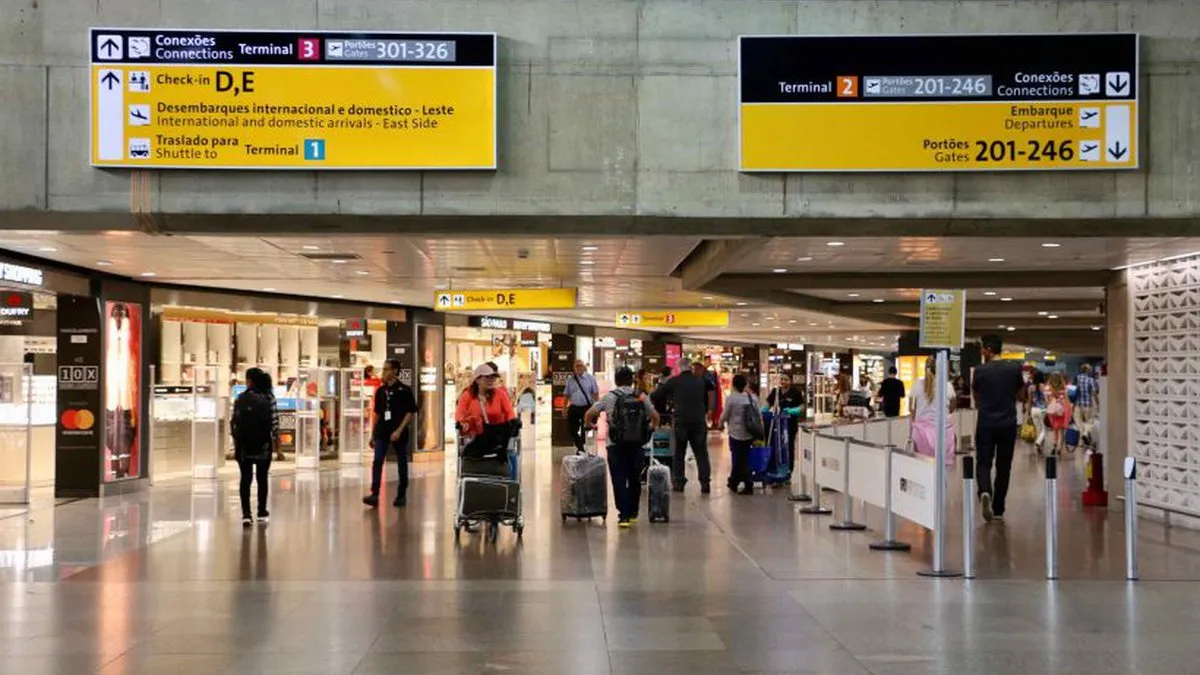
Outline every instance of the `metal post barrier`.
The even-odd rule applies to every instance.
[[[830,530],[843,531],[860,531],[866,529],[866,525],[854,521],[853,504],[853,499],[850,494],[849,484],[850,466],[850,450],[851,440],[848,436],[844,440],[843,463],[843,501],[842,520],[829,525]]]
[[[817,443],[819,442],[818,435],[814,428],[810,468],[810,472],[812,484],[811,503],[807,506],[800,508],[799,511],[802,514],[813,515],[828,515],[832,514],[832,510],[823,506],[821,502],[822,489],[817,479]]]
[[[1045,489],[1046,509],[1045,526],[1046,548],[1046,571],[1047,579],[1051,580],[1058,579],[1059,574],[1058,565],[1058,520],[1057,497],[1057,457],[1052,456],[1045,458]]]
[[[944,431],[947,427],[948,409],[946,382],[948,370],[948,360],[946,350],[938,350],[936,357],[936,396],[935,403],[937,414],[935,428],[938,429],[935,456],[935,484],[933,489],[935,508],[933,535],[933,564],[931,569],[918,572],[920,576],[943,578],[962,576],[959,572],[947,569],[945,561],[945,538],[946,520],[945,516],[946,484],[945,458],[947,450]]]
[[[975,578],[974,561],[974,533],[975,465],[974,456],[964,456],[962,466],[963,508],[963,567],[964,577],[968,579]]]
[[[869,548],[873,550],[888,551],[906,551],[911,550],[911,545],[896,539],[895,524],[895,518],[892,501],[893,497],[892,484],[893,480],[892,467],[892,455],[896,448],[889,443],[886,448],[885,483],[886,488],[885,497],[885,528],[884,539],[870,544]]]
[[[1138,521],[1138,510],[1136,480],[1136,459],[1132,457],[1127,457],[1124,464],[1125,488],[1125,529],[1126,551],[1126,580],[1137,580],[1139,576],[1137,553]]]
[[[795,473],[799,476],[800,492],[798,493],[793,492],[788,498],[791,502],[810,502],[814,500],[809,489],[809,479],[802,467],[805,452],[803,442],[799,442],[798,445],[800,449],[800,462],[793,457],[793,466]],[[815,425],[810,431],[811,440],[810,451],[815,458],[816,432]]]

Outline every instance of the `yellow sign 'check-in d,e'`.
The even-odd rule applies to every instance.
[[[569,309],[576,308],[577,288],[552,288],[550,289],[487,289],[438,291],[434,293],[434,310],[449,312],[458,311],[529,310]]]

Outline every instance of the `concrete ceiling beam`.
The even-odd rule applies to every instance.
[[[717,279],[725,288],[742,293],[759,293],[772,290],[881,289],[911,288],[965,289],[996,288],[1076,288],[1105,286],[1111,273],[1107,270],[1039,272],[924,272],[862,273],[844,272],[765,274],[726,274]]]
[[[764,240],[759,237],[737,239],[703,240],[671,274],[680,279],[684,290],[703,290],[705,286],[725,272],[730,266],[738,263],[749,252],[763,245]]]
[[[996,327],[1001,324],[1014,326],[1020,330],[1050,331],[1075,329],[1090,330],[1093,326],[1105,324],[1103,318],[1081,317],[1061,317],[1057,319],[1049,319],[1045,317],[1028,317],[1008,320],[992,318],[967,318],[967,326],[969,330],[1003,330]]]
[[[1008,302],[989,300],[979,301],[968,299],[967,306],[968,318],[977,315],[1000,316],[1019,316],[1044,311],[1053,313],[1060,312],[1093,312],[1102,317],[1103,301],[1086,299],[1015,300]],[[882,303],[842,303],[846,305],[857,305],[879,312],[917,315],[919,311],[919,301],[915,299],[909,301],[890,301]]]

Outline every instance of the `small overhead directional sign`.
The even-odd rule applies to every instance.
[[[836,36],[742,36],[739,41],[739,168],[743,171],[967,171],[996,170],[1137,169],[1138,35],[1133,33],[1081,33],[1071,34]]]
[[[964,343],[965,333],[965,290],[924,289],[921,294],[920,343],[921,348],[961,349]]]
[[[490,289],[438,291],[434,293],[434,309],[438,311],[522,310],[571,309],[576,307],[577,288],[552,288],[550,289]]]
[[[706,327],[724,327],[729,325],[729,313],[725,311],[703,310],[658,310],[650,311],[640,310],[634,311],[618,312],[615,317],[615,324],[620,327],[639,328],[683,328]]]

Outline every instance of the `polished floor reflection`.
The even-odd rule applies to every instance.
[[[914,528],[900,528],[913,553],[876,553],[866,548],[879,532],[829,532],[829,517],[799,517],[783,491],[747,497],[716,489],[710,498],[691,492],[673,502],[672,523],[619,530],[615,522],[561,525],[558,516],[557,467],[548,448],[525,453],[526,531],[522,542],[505,529],[495,545],[468,536],[456,544],[451,528],[454,471],[440,462],[419,462],[408,508],[365,510],[360,503],[366,473],[359,468],[276,475],[270,524],[242,530],[233,485],[184,481],[130,497],[62,503],[41,499],[32,510],[0,513],[0,673],[41,674],[332,674],[458,673],[635,674],[777,673],[909,675],[932,673],[1184,673],[1196,669],[1192,635],[1200,625],[1200,584],[1179,582],[1200,580],[1200,536],[1143,522],[1141,583],[1125,584],[1121,514],[1077,507],[1081,460],[1065,460],[1060,487],[1062,581],[1044,581],[1043,494],[1036,458],[1021,456],[1007,523],[976,524],[979,580],[925,580],[914,573],[929,564],[928,539]],[[949,561],[958,566],[961,523],[953,522]],[[878,530],[880,514],[868,512],[866,521]]]

